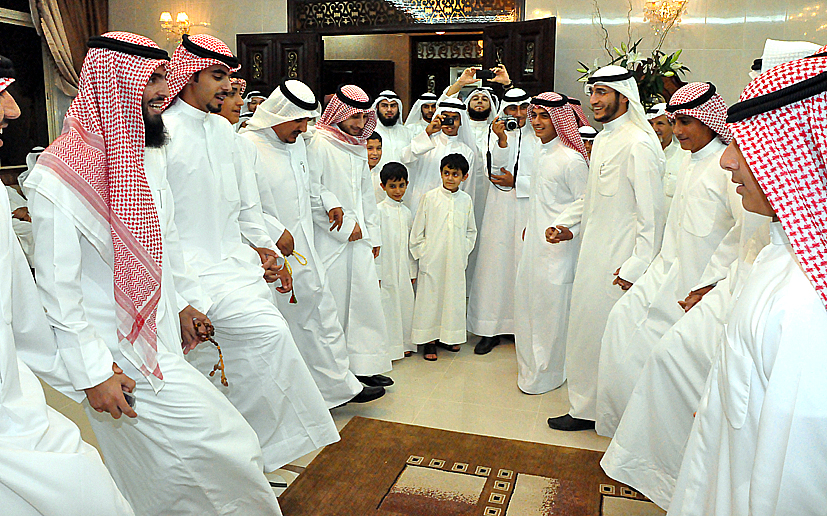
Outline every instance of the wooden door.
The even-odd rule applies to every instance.
[[[483,30],[485,68],[489,68],[501,64],[505,65],[514,84],[532,94],[536,94],[546,91],[552,91],[554,87],[555,45],[556,19],[552,17],[532,21],[502,23],[489,25]]]
[[[237,34],[238,56],[242,65],[240,73],[248,82],[263,81],[272,88],[276,88],[283,78],[300,80],[308,85],[321,100],[321,73],[323,58],[323,43],[321,35],[317,33],[271,33],[267,34]]]

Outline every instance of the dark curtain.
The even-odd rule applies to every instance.
[[[99,35],[108,31],[108,0],[57,0],[58,7],[61,15],[75,71],[79,74],[87,50],[86,43],[90,37]]]

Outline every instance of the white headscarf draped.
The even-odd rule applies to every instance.
[[[377,119],[379,115],[377,108],[378,104],[383,100],[396,103],[398,108],[399,117],[394,125],[399,126],[405,125],[402,119],[403,105],[401,100],[396,93],[390,90],[383,90],[376,99],[373,104],[373,109],[377,111]]]
[[[472,97],[477,94],[483,94],[489,99],[491,110],[487,122],[492,123],[497,116],[497,114],[499,107],[499,101],[493,93],[493,89],[486,87],[479,87],[470,92],[465,99],[466,106],[468,106]]]
[[[602,85],[612,89],[628,98],[628,114],[632,122],[648,135],[657,149],[661,149],[661,144],[659,139],[648,121],[642,105],[636,80],[630,71],[622,66],[610,65],[599,69],[589,78],[585,90],[588,95],[592,86]]]
[[[776,66],[797,59],[803,58],[814,54],[820,47],[820,45],[808,42],[798,41],[783,41],[767,39],[765,43],[761,66],[761,74]]]
[[[512,106],[519,106],[523,104],[531,104],[531,96],[522,89],[518,88],[511,88],[504,95],[501,103],[497,112],[497,117],[503,116],[505,108]]]
[[[421,107],[425,104],[437,104],[438,97],[434,93],[426,92],[420,96],[418,100],[413,104],[405,122],[405,126],[411,127],[423,121],[421,113]]]
[[[297,80],[287,80],[277,87],[267,99],[259,105],[255,113],[246,126],[246,130],[259,130],[272,127],[282,123],[304,118],[316,118],[320,116],[319,104],[312,90],[302,82]],[[296,101],[306,104],[303,106],[298,105]],[[310,105],[314,105],[314,109],[309,109]]]
[[[435,116],[439,115],[447,111],[459,113],[461,124],[458,131],[457,138],[468,146],[474,152],[478,151],[475,137],[470,125],[470,118],[467,112],[467,106],[460,100],[452,98],[448,98],[438,102]]]
[[[650,121],[661,116],[666,116],[667,114],[666,108],[668,104],[664,103],[660,103],[654,105],[646,110],[646,118]]]

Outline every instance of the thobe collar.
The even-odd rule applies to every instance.
[[[269,128],[261,130],[267,140],[276,148],[285,152],[290,152],[291,146],[296,144],[295,143],[291,144],[282,141],[275,132],[272,128]]]
[[[179,97],[175,101],[168,110],[180,111],[183,114],[190,118],[198,120],[205,121],[210,115],[210,113],[201,110],[190,105]]]
[[[625,124],[626,122],[630,121],[629,111],[615,119],[609,122],[604,123],[602,132],[610,132]]]
[[[706,146],[705,146],[697,152],[691,153],[691,161],[696,162],[705,159],[715,153],[722,150],[726,147],[720,140],[716,135]]]
[[[403,203],[403,201],[398,202],[389,197],[386,193],[385,198],[381,202],[387,204],[395,209],[399,209]]]
[[[770,240],[773,245],[790,245],[789,237],[784,230],[780,222],[775,221],[770,223]]]
[[[558,135],[547,143],[541,143],[543,149],[544,149],[548,151],[552,151],[556,149],[559,145],[562,145],[562,141]]]
[[[667,160],[671,158],[682,149],[679,142],[673,134],[670,144],[663,150]]]
[[[440,189],[440,190],[443,194],[444,195],[448,197],[454,197],[458,195],[461,190],[462,190],[461,185],[460,186],[456,192],[452,192],[450,191],[442,185],[441,184]]]

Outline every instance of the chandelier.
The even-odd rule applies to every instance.
[[[643,8],[644,21],[650,23],[654,32],[659,35],[677,25],[681,22],[681,16],[685,13],[688,0],[646,0]]]

